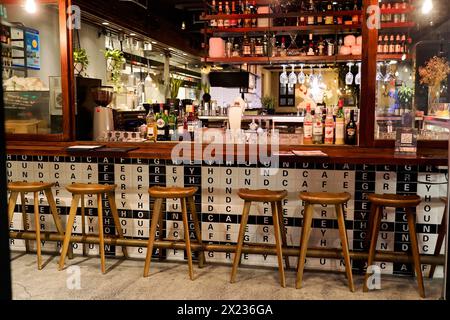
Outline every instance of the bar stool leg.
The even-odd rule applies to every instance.
[[[380,228],[381,220],[381,215],[382,207],[376,206],[375,211],[375,215],[373,219],[373,227],[371,233],[371,239],[369,252],[368,257],[368,261],[367,268],[373,264],[375,256],[379,229]],[[363,291],[366,292],[368,291],[368,287],[367,283],[369,276],[369,275],[366,269],[366,272],[363,287]]]
[[[366,233],[366,237],[364,243],[364,247],[368,249],[369,249],[370,245],[371,235],[373,227],[374,221],[376,215],[376,211],[378,207],[374,204],[372,202],[371,206],[370,215],[368,218],[368,225]]]
[[[413,255],[414,264],[418,283],[420,296],[425,299],[425,293],[421,268],[420,257],[419,251],[416,231],[415,226],[415,215],[410,208],[406,208],[406,211],[410,236],[412,253]]]
[[[162,200],[161,198],[157,198],[154,203],[153,213],[151,223],[147,248],[146,258],[144,268],[144,272],[143,276],[148,277],[152,254],[155,237],[158,220],[159,215],[163,213],[161,212],[162,208]]]
[[[350,259],[349,248],[348,238],[345,225],[344,213],[343,208],[343,204],[339,205],[335,205],[335,209],[337,214],[338,223],[340,236],[342,244],[342,250],[344,258],[348,283],[349,288],[351,292],[355,291],[353,282],[352,273],[352,268]]]
[[[195,203],[193,197],[188,197],[188,202],[190,207],[190,211],[192,215],[196,237],[198,242],[201,246],[203,245],[202,241],[201,230],[198,217],[195,206]],[[200,250],[202,251],[199,251],[199,268],[203,268],[204,267],[205,259],[205,255],[204,250]]]
[[[181,204],[183,223],[185,236],[186,250],[187,257],[188,261],[190,280],[194,280],[193,268],[192,257],[192,253],[191,249],[189,232],[188,217],[187,212],[186,199],[181,197],[180,202],[181,200]]]
[[[278,201],[277,204],[279,221],[280,223],[281,232],[281,236],[283,243],[284,246],[287,247],[287,236],[286,234],[287,230],[285,226],[283,214],[282,204],[281,201]],[[289,256],[287,255],[286,254],[285,259],[286,269],[290,269]]]
[[[236,278],[237,270],[241,255],[244,239],[245,231],[247,223],[251,205],[251,201],[245,201],[241,220],[238,238],[238,242],[236,248],[232,270],[231,274],[230,283],[234,283]]]
[[[24,193],[20,192],[21,201],[22,217],[23,227],[24,231],[28,231],[28,219],[26,211],[26,202]],[[25,245],[27,254],[29,251],[30,253],[30,244],[29,240],[25,240]]]
[[[64,234],[64,229],[59,215],[58,214],[56,203],[53,196],[51,189],[45,189],[44,191],[48,201],[50,208],[51,213],[53,217],[56,228],[59,234]]]
[[[81,198],[81,213],[82,231],[82,235],[84,241],[86,236],[85,219],[85,207],[84,200],[84,196],[82,193]],[[82,243],[83,251],[83,256],[86,256],[87,254],[86,246],[84,242]]]
[[[447,227],[446,221],[447,209],[448,211],[447,205],[445,205],[444,212],[441,223],[438,229],[438,237],[435,248],[434,255],[437,256],[439,255],[443,244],[446,233]],[[429,276],[430,279],[433,278],[436,267],[436,265],[431,265]]]
[[[117,208],[114,197],[112,193],[108,193],[107,196],[110,205],[111,211],[115,225],[119,238],[122,239],[124,238],[123,231],[121,226]],[[126,246],[122,246],[122,251],[125,258],[128,258],[128,254]]]
[[[42,268],[41,246],[40,233],[39,205],[38,198],[38,192],[34,192],[34,207],[35,227],[36,237],[37,257],[38,269],[41,270]]]
[[[11,224],[13,218],[15,206],[17,201],[18,196],[18,192],[11,192],[8,205],[8,215],[9,223]]]
[[[282,287],[286,287],[285,275],[284,270],[283,261],[282,244],[283,242],[281,237],[281,233],[284,233],[284,230],[280,230],[280,221],[278,209],[278,205],[274,202],[272,202],[271,205],[272,212],[273,218],[274,233],[275,235],[276,249],[278,262],[279,273],[280,279],[280,283]]]
[[[102,197],[102,194],[98,194],[97,197],[98,216],[99,242],[99,247],[101,262],[101,271],[104,275],[105,271],[105,253],[104,240],[103,219]]]
[[[312,227],[313,205],[306,203],[304,214],[304,220],[303,227],[301,235],[300,248],[300,252],[297,271],[296,284],[296,289],[300,289],[302,285],[303,272],[304,270],[306,256],[308,243],[309,238]]]
[[[59,264],[59,266],[58,270],[60,270],[60,271],[64,268],[65,256],[66,256],[69,249],[69,246],[71,246],[70,242],[72,231],[72,229],[74,222],[77,210],[78,203],[80,200],[81,196],[77,194],[76,193],[73,197],[68,219],[66,227],[65,235],[62,248]]]
[[[163,214],[161,214],[159,215],[158,224],[158,238],[161,242],[164,239],[163,234],[163,224],[164,220],[163,218]],[[159,260],[160,261],[162,261],[164,257],[163,253],[165,250],[166,249],[159,248],[158,252]]]

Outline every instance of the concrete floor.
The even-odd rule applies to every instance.
[[[420,299],[415,278],[381,275],[381,290],[375,290],[368,293],[362,293],[363,277],[358,275],[354,277],[356,292],[352,293],[348,290],[344,274],[323,272],[305,271],[303,288],[298,290],[294,289],[295,273],[292,269],[286,273],[287,288],[280,287],[278,280],[278,273],[276,269],[243,267],[239,269],[236,283],[230,285],[229,280],[231,267],[227,265],[210,264],[201,269],[195,266],[195,282],[188,279],[187,263],[152,261],[150,277],[146,278],[142,276],[144,260],[132,260],[106,259],[107,273],[102,275],[100,269],[100,259],[96,257],[87,257],[77,256],[72,260],[66,260],[66,270],[57,272],[58,257],[43,255],[44,266],[43,270],[37,270],[36,255],[12,252],[12,260],[13,299],[20,299],[129,299],[182,300],[186,299],[213,300],[353,300],[364,299],[387,300],[411,300]],[[440,299],[443,279],[425,280],[427,299]],[[76,278],[80,279],[80,289],[68,289],[76,286]],[[78,266],[79,269],[67,268],[67,266]],[[79,270],[80,278],[76,277]]]

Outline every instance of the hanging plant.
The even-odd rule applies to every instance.
[[[123,52],[117,49],[109,49],[104,52],[105,57],[107,61],[107,69],[111,74],[111,81],[113,84],[116,92],[122,88],[121,77],[123,65],[127,62],[124,57]]]
[[[410,108],[411,106],[412,100],[414,93],[414,89],[403,84],[399,89],[398,92],[398,97],[399,101],[402,106]]]
[[[83,76],[83,73],[85,76],[85,70],[89,64],[89,59],[87,55],[86,49],[80,48],[78,48],[73,50],[74,71],[75,75]]]
[[[179,91],[180,88],[184,81],[181,79],[173,77],[171,77],[170,80],[170,95],[171,99],[176,99],[178,95]]]

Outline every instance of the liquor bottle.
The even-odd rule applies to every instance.
[[[357,0],[354,0],[353,10],[356,12],[353,13],[352,18],[352,24],[355,25],[359,24],[359,15],[356,11],[358,11],[358,7]]]
[[[357,143],[357,126],[355,121],[354,120],[354,110],[351,110],[350,115],[350,120],[346,127],[346,141],[345,141],[347,145],[356,145]]]
[[[387,13],[385,16],[385,22],[392,22],[393,18],[392,20],[392,15],[391,13]],[[391,3],[387,3],[386,5],[386,9],[388,10],[392,9],[392,7]]]
[[[402,46],[400,34],[397,34],[395,40],[395,53],[402,53],[403,49],[402,51]]]
[[[160,107],[160,111],[156,114],[155,119],[156,123],[157,141],[165,141],[166,136],[165,135],[166,124],[164,119],[164,115],[163,104],[161,104]]]
[[[310,25],[314,25],[315,23],[315,19],[314,15],[308,15],[307,20],[307,24]],[[316,11],[313,0],[310,0],[308,11],[311,13],[314,13]]]
[[[299,20],[298,23],[299,26],[303,26],[307,25],[307,23],[305,15],[304,15],[307,10],[306,4],[306,0],[301,0],[300,5],[300,13],[301,15],[298,20]]]
[[[389,39],[388,35],[384,35],[383,40],[383,53],[389,53]]]
[[[406,35],[404,33],[401,37],[401,53],[407,53],[406,39]]]
[[[223,15],[223,12],[222,3],[223,2],[219,1],[218,9],[218,13],[219,15]],[[217,22],[217,27],[222,28],[224,27],[224,20],[222,19],[218,19]]]
[[[263,54],[261,55],[268,57],[269,55],[270,50],[269,47],[269,41],[267,35],[268,34],[264,34],[264,37],[262,41]]]
[[[244,5],[244,14],[251,14],[250,5],[248,1],[246,0],[245,0]],[[245,18],[244,21],[244,27],[249,28],[250,28],[252,23],[252,19],[248,18]]]
[[[394,15],[393,13],[393,22],[396,23],[400,22],[400,15],[399,13],[395,13]],[[400,5],[402,5],[398,2],[397,2],[392,6],[396,9],[400,9]]]
[[[197,120],[194,113],[194,109],[193,105],[187,105],[186,108],[186,114],[187,112],[186,121],[186,128],[188,133],[189,133],[191,140],[192,141],[194,141],[194,135],[195,129],[197,126]]]
[[[328,25],[332,25],[334,22],[333,15],[331,14],[333,10],[333,5],[331,0],[328,0],[326,4],[326,9],[327,15],[325,17],[325,24]]]
[[[224,13],[225,15],[229,15],[230,13],[230,9],[228,1],[226,1],[225,4]],[[229,28],[230,26],[230,21],[231,20],[227,19],[222,20],[225,22],[223,22],[224,24],[224,28]]]
[[[400,18],[400,22],[404,22],[403,23],[407,21],[407,14],[405,13],[401,13]],[[402,0],[401,8],[405,10],[408,8],[408,4],[407,4],[406,0]]]
[[[341,98],[338,103],[338,110],[336,116],[335,140],[335,144],[338,145],[343,145],[345,142],[345,120],[343,108],[343,102],[344,102]]]
[[[156,141],[155,128],[155,117],[152,106],[150,106],[149,111],[146,117],[146,121],[147,129],[146,139],[151,142],[155,142]]]
[[[235,1],[232,1],[231,4],[231,9],[230,14],[236,14],[236,10]],[[231,28],[235,28],[237,25],[237,20],[235,19],[230,19],[230,26]]]
[[[256,2],[257,1],[253,0],[251,8],[251,14],[257,14]],[[251,20],[251,27],[257,27],[257,18],[255,17],[254,16]]]
[[[164,106],[164,112],[162,118],[164,121],[164,141],[170,141],[169,128],[169,108],[168,106]]]
[[[313,143],[316,144],[322,144],[323,138],[323,130],[322,115],[321,108],[316,106],[315,110],[313,124]]]
[[[324,9],[325,9],[320,1],[316,4],[316,10],[319,14],[325,11]],[[316,18],[316,25],[323,25],[324,23],[324,16],[322,15],[318,15]]]
[[[343,16],[344,21],[344,25],[352,25],[353,23],[352,19],[352,15],[350,14]],[[351,4],[349,0],[347,0],[345,3],[344,10],[349,12],[350,10],[351,12]]]
[[[324,48],[325,48],[325,44],[322,37],[320,37],[320,39],[317,45],[317,51],[318,55],[325,55]]]
[[[378,41],[377,51],[379,54],[384,53],[383,42],[383,37],[380,35],[379,34]]]
[[[335,16],[335,24],[342,25],[344,20],[342,15],[337,15],[339,16]],[[344,10],[341,0],[340,2],[339,0],[335,6],[334,12],[335,11],[339,11],[339,12]]]
[[[334,142],[334,120],[332,110],[334,108],[330,107],[328,108],[327,109],[327,113],[325,121],[325,126],[324,143],[327,144],[333,144]]]
[[[177,131],[177,117],[175,113],[175,110],[173,105],[171,105],[168,118],[168,136],[169,134],[168,140],[171,141],[176,141]]]
[[[285,42],[285,38],[283,36],[281,39],[281,45],[279,49],[279,56],[284,57],[287,55],[287,51]]]
[[[250,56],[255,56],[256,52],[256,43],[255,38],[251,38],[250,41],[250,52],[251,52]]]
[[[392,33],[389,38],[389,53],[395,53],[395,41],[394,36]]]
[[[249,40],[248,39],[247,35],[244,35],[244,37],[242,47],[242,56],[251,56],[251,44]]]
[[[386,8],[386,3],[382,3],[380,7],[381,13],[380,18],[380,22],[386,22],[386,13],[384,13],[384,11]]]
[[[217,1],[213,0],[212,1],[210,12],[211,15],[217,14],[217,11],[216,2]],[[211,19],[213,20],[210,20],[210,26],[213,27],[217,27],[217,21],[215,19]]]
[[[313,119],[311,113],[311,105],[307,102],[306,109],[306,114],[304,118],[304,134],[303,143],[306,144],[312,144],[313,130]]]
[[[308,56],[312,56],[315,55],[315,49],[313,40],[313,36],[311,32],[309,35],[309,41],[307,53]]]
[[[260,57],[265,55],[264,50],[263,42],[262,42],[260,38],[259,37],[256,41],[255,46],[254,56],[256,56]]]
[[[243,14],[243,4],[242,0],[239,0],[239,2],[236,9],[236,13],[239,14]],[[244,20],[242,18],[238,18],[237,23],[237,27],[243,27],[244,25]]]

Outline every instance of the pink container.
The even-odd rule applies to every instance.
[[[209,41],[209,57],[214,58],[220,58],[225,57],[225,42],[222,38],[218,37],[211,37]]]

